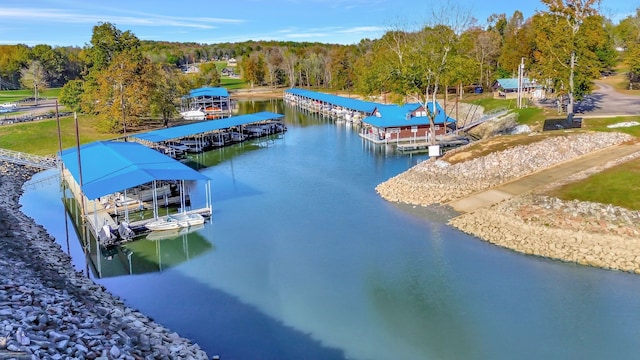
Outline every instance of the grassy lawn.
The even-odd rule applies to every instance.
[[[487,96],[479,98],[469,101],[473,104],[483,106],[486,114],[492,111],[504,108],[509,109],[514,109],[517,105],[517,101],[514,99],[497,99],[492,96]]]
[[[247,82],[242,79],[238,78],[221,77],[221,82],[219,86],[224,87],[228,90],[234,90],[246,88],[248,86]]]
[[[57,122],[55,118],[50,120],[45,120],[0,126],[0,148],[2,148],[29,153],[37,155],[54,155],[58,150],[58,139]],[[78,121],[79,125],[80,142],[83,144],[95,141],[115,138],[115,134],[105,134],[97,132],[93,126],[88,116],[80,116]],[[75,123],[72,117],[61,118],[60,122],[62,145],[63,149],[76,146]]]
[[[27,98],[31,98],[34,96],[34,92],[31,90],[4,90],[0,92],[0,103],[10,103],[18,101]],[[45,98],[58,97],[60,92],[61,88],[57,88],[53,89],[48,89],[39,93],[39,98]]]
[[[548,194],[565,200],[574,200],[587,201],[617,205],[632,210],[640,210],[640,159],[636,159],[593,175],[582,181],[566,185]]]
[[[501,109],[507,109],[512,110],[518,114],[518,118],[517,122],[520,124],[532,126],[541,126],[544,120],[545,116],[543,109],[533,107],[520,109],[517,109],[517,99],[496,99],[491,96],[489,96],[478,98],[470,101],[470,103],[482,106],[485,110],[485,113],[489,113]]]
[[[628,134],[636,137],[640,137],[640,125],[633,126],[629,127],[623,127],[609,128],[606,126],[610,125],[628,122],[636,122],[640,123],[640,116],[635,116],[631,117],[616,117],[612,118],[590,119],[583,119],[583,127],[589,130],[605,132],[620,132]]]

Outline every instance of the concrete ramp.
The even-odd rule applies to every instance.
[[[640,151],[640,143],[630,145],[626,144],[609,147],[551,167],[520,178],[468,196],[464,198],[453,201],[446,204],[459,213],[466,213],[474,211],[480,208],[487,207],[515,196],[527,193],[538,187],[549,184],[563,179],[576,173],[584,171],[594,167],[603,165],[608,162],[614,160],[627,156]]]
[[[463,213],[471,212],[479,208],[486,207],[510,198],[514,195],[495,189],[490,189],[459,200],[448,203],[456,212]]]

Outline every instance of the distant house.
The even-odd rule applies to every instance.
[[[189,64],[185,66],[184,71],[186,73],[199,73],[200,70],[198,66],[193,64]]]
[[[234,58],[230,58],[229,60],[228,58],[227,65],[230,66],[237,66],[237,60]]]
[[[492,87],[494,98],[514,99],[518,97],[518,78],[505,78],[501,79],[498,79],[493,83]],[[522,96],[526,98],[536,99],[544,97],[544,88],[539,84],[534,81],[532,81],[528,78],[522,78]]]

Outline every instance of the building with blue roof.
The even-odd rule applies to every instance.
[[[213,119],[231,116],[231,102],[230,95],[226,88],[220,87],[201,87],[203,88],[194,89],[190,91],[189,95],[181,97],[181,101],[180,112],[183,117],[188,120],[196,120]]]
[[[285,91],[284,99],[290,104],[302,107],[308,110],[352,121],[362,122],[361,137],[373,142],[386,142],[390,141],[403,142],[421,140],[427,140],[430,135],[431,123],[424,106],[419,103],[412,103],[401,105],[392,105],[366,101],[302,89],[294,88]],[[440,104],[436,102],[434,112],[433,103],[429,102],[427,106],[431,113],[435,113],[434,126],[435,133],[437,137],[449,134],[455,131],[456,120],[446,115]]]
[[[361,124],[363,124],[360,135],[366,139],[375,142],[399,142],[423,140],[429,140],[431,135],[431,121],[424,106],[419,103],[410,103],[402,105],[395,105],[379,104],[373,114],[363,119]],[[436,137],[447,135],[455,131],[456,120],[448,116],[437,101],[435,107],[434,128]],[[426,105],[430,113],[434,113],[434,104],[430,102]]]
[[[502,78],[494,81],[492,87],[494,98],[510,99],[514,99],[518,97],[518,78]],[[542,98],[544,95],[544,91],[543,86],[533,81],[526,77],[522,78],[522,95],[527,98]]]
[[[134,197],[134,188],[145,186],[151,190],[150,197],[152,201],[149,206],[154,212],[154,219],[159,217],[158,209],[159,205],[158,200],[162,195],[158,191],[159,182],[166,182],[205,181],[206,204],[204,209],[191,210],[207,216],[211,216],[211,183],[208,177],[174,159],[138,143],[133,142],[101,141],[84,145],[79,148],[70,148],[59,153],[65,168],[63,176],[67,185],[83,208],[83,215],[89,222],[96,238],[100,230],[107,224],[112,229],[117,225],[111,215],[118,214],[118,206],[122,206],[128,217],[129,201],[142,205],[145,199]],[[117,193],[124,193],[121,199],[126,205],[111,204],[101,200]],[[186,211],[187,190],[183,184],[180,188],[180,204],[182,211]]]

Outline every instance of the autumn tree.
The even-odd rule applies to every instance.
[[[290,87],[295,87],[297,83],[296,70],[298,59],[297,55],[291,50],[289,50],[284,52],[283,57],[283,61],[282,65]]]
[[[138,125],[144,117],[149,115],[150,101],[153,95],[153,80],[157,78],[153,73],[153,68],[147,58],[139,57],[135,53],[124,51],[112,58],[109,66],[97,74],[96,78],[97,86],[97,98],[101,100],[94,106],[94,112],[99,116],[101,129],[110,132],[117,132],[122,129],[123,136],[127,136],[127,129],[134,125]]]
[[[438,8],[434,8],[432,19],[435,25],[425,27],[415,35],[409,48],[404,66],[399,67],[404,88],[404,94],[421,104],[426,112],[430,123],[430,142],[435,145],[435,119],[438,114],[437,107],[437,94],[447,75],[447,70],[451,65],[449,61],[459,43],[459,37],[468,27],[472,19],[468,11],[461,9],[453,4],[447,3]]]
[[[0,45],[0,89],[16,89],[19,87],[21,70],[29,64],[29,48],[25,45]]]
[[[281,83],[283,75],[283,66],[284,60],[282,52],[283,50],[279,47],[272,47],[266,50],[265,62],[267,82],[271,87],[275,87]]]
[[[477,27],[463,33],[461,41],[465,49],[463,50],[470,58],[474,60],[477,69],[476,76],[476,82],[489,88],[490,82],[489,69],[497,63],[497,56],[500,54],[501,42],[500,32],[491,29],[485,30]]]
[[[338,89],[345,90],[353,89],[355,77],[354,70],[354,65],[356,57],[353,51],[350,47],[339,47],[331,50],[329,58],[331,62],[327,66],[331,74],[331,86]]]
[[[199,72],[194,75],[201,77],[203,86],[209,86],[216,87],[220,85],[220,74],[217,69],[215,62],[206,62],[199,65]]]
[[[549,51],[558,65],[566,70],[568,74],[568,91],[569,103],[567,109],[567,113],[573,113],[574,107],[576,88],[576,66],[577,62],[584,63],[588,61],[587,57],[591,55],[589,49],[581,48],[580,41],[586,38],[579,36],[581,30],[586,20],[591,17],[598,15],[597,7],[600,3],[600,0],[542,0],[540,1],[548,7],[546,14],[550,18],[544,18],[545,13],[540,23],[550,32],[548,37],[543,39],[544,45],[543,50]],[[587,50],[580,54],[578,50]],[[544,34],[538,32],[539,37]],[[580,86],[585,86],[581,82]]]
[[[527,65],[530,61],[531,48],[527,32],[528,27],[521,11],[515,11],[513,15],[505,22],[503,30],[502,45],[498,62],[499,71],[502,77],[517,77],[518,69],[523,59]]]
[[[38,99],[39,91],[42,91],[46,89],[48,85],[48,81],[47,74],[43,66],[40,62],[36,60],[32,60],[26,68],[22,69],[21,74],[21,82],[24,87],[31,89],[33,89],[34,93],[35,105],[39,104],[38,103]]]
[[[248,56],[243,57],[240,66],[242,73],[243,78],[251,84],[249,85],[253,88],[257,84],[259,85],[263,83],[265,78],[265,65],[264,58],[262,54],[255,53]]]

